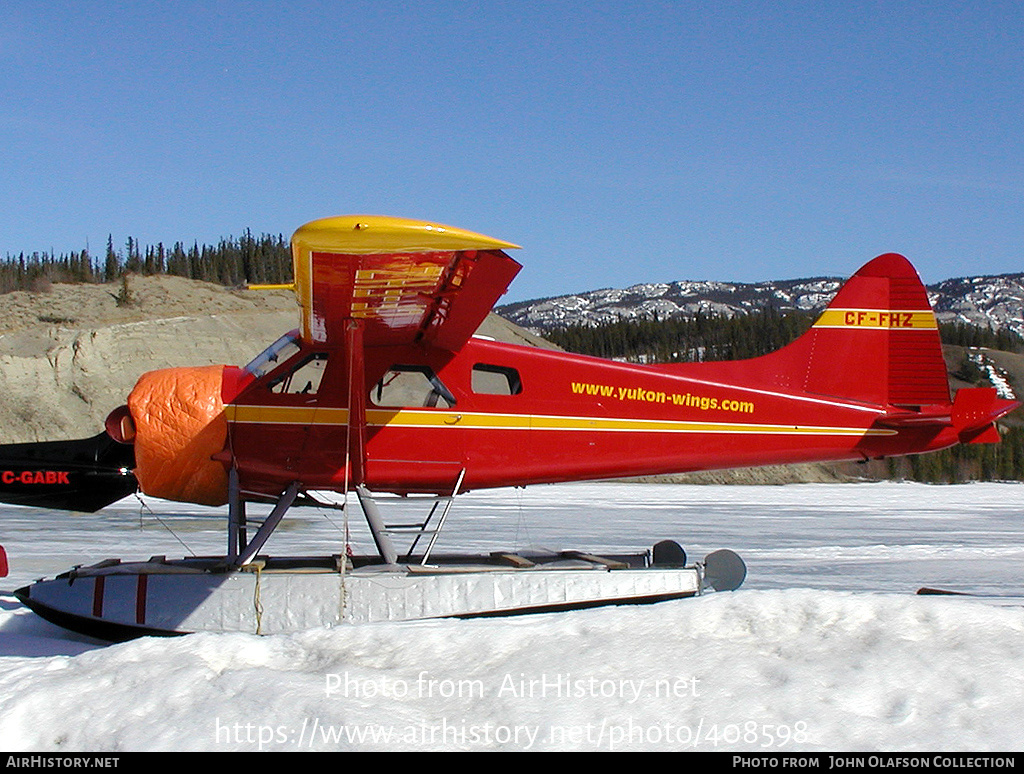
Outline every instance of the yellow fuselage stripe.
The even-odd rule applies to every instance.
[[[896,430],[870,428],[684,421],[489,413],[464,413],[447,410],[427,411],[407,409],[391,410],[374,409],[366,411],[366,422],[369,427],[437,428],[456,427],[468,429],[686,433],[734,433],[755,434],[871,436],[896,434]],[[348,410],[343,408],[230,405],[224,408],[229,423],[262,424],[345,426],[348,422]]]

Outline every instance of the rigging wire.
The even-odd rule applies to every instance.
[[[192,557],[198,556],[178,535],[169,524],[162,519],[155,513],[141,497],[137,490],[134,495],[140,504],[139,514],[140,524],[141,525],[145,510],[162,525],[185,549]]]
[[[532,537],[530,533],[529,522],[526,518],[526,513],[523,504],[523,500],[525,491],[525,487],[515,487],[517,511],[517,517],[514,543],[517,549],[521,548],[520,537],[520,531],[524,532],[528,547],[534,547]]]

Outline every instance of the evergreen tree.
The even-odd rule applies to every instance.
[[[111,282],[115,280],[120,272],[120,258],[114,251],[112,235],[108,235],[107,247],[104,268],[104,282]]]

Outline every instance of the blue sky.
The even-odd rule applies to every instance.
[[[109,233],[116,242],[212,242],[244,231],[289,234],[306,220],[348,212],[431,219],[516,242],[524,268],[505,300],[645,282],[695,278],[744,281],[851,273],[880,252],[903,251],[928,283],[953,276],[1024,271],[1024,4],[929,2],[498,2],[38,2],[2,0],[0,12],[0,252],[103,250]]]

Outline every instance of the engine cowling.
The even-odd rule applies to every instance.
[[[227,471],[222,463],[211,458],[224,450],[227,439],[227,425],[222,395],[224,365],[164,369],[143,374],[128,397],[126,414],[123,407],[112,413],[107,422],[108,432],[117,439],[133,443],[135,451],[135,475],[143,493],[164,499],[214,506],[226,504],[228,496]]]

